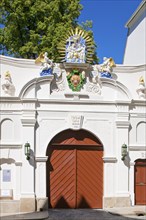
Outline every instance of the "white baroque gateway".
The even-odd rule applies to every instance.
[[[129,52],[131,43],[130,39],[137,39],[137,32],[139,36],[144,35],[146,17],[142,16],[145,8],[145,2],[142,2],[127,24],[131,31],[127,41],[124,60],[124,64],[115,66],[110,73],[110,77],[106,77],[99,73],[97,66],[93,66],[84,62],[79,62],[71,63],[69,62],[57,64],[51,64],[51,71],[40,76],[40,67],[36,66],[34,60],[18,59],[9,57],[1,56],[1,71],[2,75],[1,80],[0,135],[0,164],[1,168],[0,171],[1,181],[0,188],[1,210],[4,212],[26,212],[49,208],[94,208],[121,207],[135,205],[146,205],[146,199],[144,194],[138,192],[146,189],[146,182],[143,177],[146,170],[146,141],[145,137],[146,123],[146,105],[145,86],[146,64],[143,60],[143,55],[139,54],[140,62],[135,65],[134,56],[134,52]],[[127,65],[126,60],[129,60],[130,55],[130,61],[134,62]],[[105,68],[105,63],[100,68]],[[8,205],[12,209],[7,209]],[[112,58],[106,58],[105,61]]]

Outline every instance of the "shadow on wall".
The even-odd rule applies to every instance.
[[[31,148],[30,150],[30,155],[29,164],[36,169],[36,163],[34,157],[34,152]]]
[[[11,164],[16,162],[14,159],[10,158],[1,158],[0,161],[0,166],[3,164]]]
[[[0,158],[0,166],[4,164],[10,164],[8,165],[12,164],[15,164],[16,162],[14,159],[10,158]],[[34,153],[30,148],[30,155],[29,164],[35,168],[36,168],[36,164],[34,158]]]
[[[126,156],[124,161],[123,161],[126,167],[130,168],[130,162],[131,160],[128,152],[127,156]]]

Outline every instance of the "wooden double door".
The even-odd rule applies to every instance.
[[[136,161],[135,166],[135,204],[138,205],[146,205],[146,160],[145,160],[140,159]]]
[[[49,145],[48,150],[48,154],[49,158],[47,168],[47,180],[49,204],[50,208],[102,208],[103,186],[103,162],[102,158],[103,154],[103,149],[101,144],[98,139],[93,138],[93,136],[88,134],[84,131],[76,132],[68,130],[69,134],[64,138],[59,139],[53,140],[52,144]]]

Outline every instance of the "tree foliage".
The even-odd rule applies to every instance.
[[[80,4],[80,0],[42,0],[5,0],[1,0],[0,5],[1,10],[0,15],[0,23],[3,25],[0,31],[0,50],[16,57],[29,58],[36,58],[41,51],[47,51],[50,58],[57,62],[59,54],[58,55],[57,44],[65,34],[69,28],[77,27],[77,20],[79,16],[82,9],[82,5]],[[84,27],[89,27],[87,23]]]
[[[87,32],[88,32],[88,34],[92,39],[93,41],[92,42],[94,53],[93,57],[93,61],[92,64],[96,64],[99,63],[99,59],[97,55],[97,51],[96,53],[97,46],[95,42],[94,41],[92,28],[93,26],[93,22],[90,20],[86,20],[86,22],[82,22],[80,25],[81,28]]]

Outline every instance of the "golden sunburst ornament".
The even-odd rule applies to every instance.
[[[69,30],[58,46],[58,50],[60,54],[60,59],[62,62],[73,63],[92,63],[95,49],[93,42],[93,38],[89,36],[88,32],[85,31],[77,27],[77,28]]]

